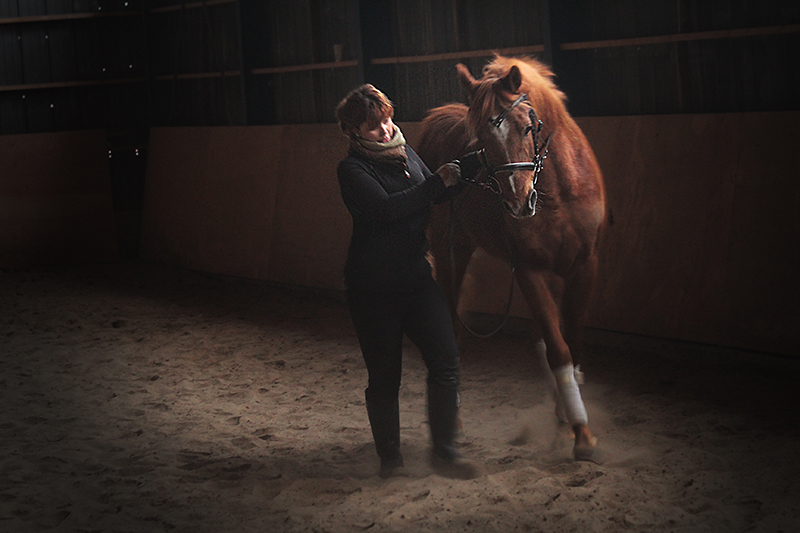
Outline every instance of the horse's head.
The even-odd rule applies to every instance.
[[[541,125],[525,94],[520,90],[523,83],[522,74],[516,65],[512,65],[502,76],[485,71],[483,79],[475,80],[465,65],[459,64],[457,68],[460,80],[468,96],[469,110],[467,116],[469,128],[477,146],[481,146],[486,175],[481,181],[491,187],[501,198],[504,206],[512,216],[519,218],[529,217],[535,214],[537,197],[535,185],[547,148],[539,136]]]

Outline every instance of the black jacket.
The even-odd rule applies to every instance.
[[[433,203],[448,198],[447,189],[441,177],[431,172],[411,148],[407,147],[409,177],[401,166],[384,163],[380,163],[351,154],[339,163],[338,176],[342,197],[352,217],[353,231],[344,273],[348,289],[379,291],[399,291],[412,290],[431,276],[431,269],[426,257],[429,246],[425,231],[429,212]]]

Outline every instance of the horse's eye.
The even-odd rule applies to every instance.
[[[525,128],[523,136],[525,136],[533,130],[533,126],[534,125],[530,124]]]

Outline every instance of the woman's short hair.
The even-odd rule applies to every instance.
[[[347,135],[351,134],[366,122],[369,128],[377,126],[381,121],[388,117],[394,117],[394,108],[392,103],[385,94],[370,84],[365,84],[351,91],[345,98],[340,101],[335,110],[338,122],[343,132]]]

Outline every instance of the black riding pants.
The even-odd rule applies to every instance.
[[[348,304],[368,372],[369,380],[366,396],[367,402],[378,405],[397,401],[402,371],[402,346],[404,333],[420,351],[428,371],[428,384],[457,390],[459,383],[459,357],[450,312],[443,293],[436,282],[431,278],[416,290],[407,292],[375,292],[355,290],[348,290]]]

